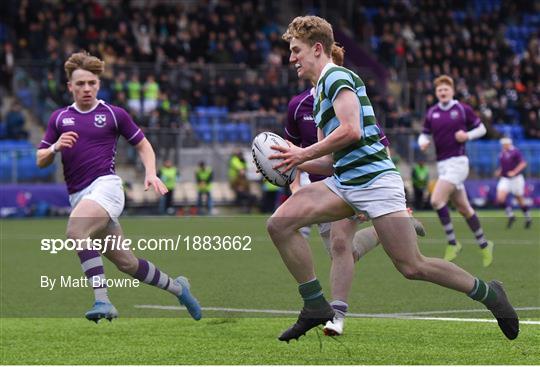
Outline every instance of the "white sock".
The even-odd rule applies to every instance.
[[[107,303],[111,303],[108,297],[108,295],[107,288],[94,288],[95,301],[97,301]]]
[[[348,304],[342,301],[338,300],[333,300],[330,304],[335,312],[335,317],[340,318],[345,318],[346,314],[348,310]]]

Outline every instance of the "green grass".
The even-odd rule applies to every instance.
[[[81,318],[92,302],[91,290],[83,288],[57,288],[52,291],[40,288],[40,275],[81,277],[79,260],[71,251],[53,255],[40,251],[40,239],[63,237],[66,219],[42,220],[7,220],[1,222],[0,267],[0,331],[2,364],[540,364],[540,325],[522,325],[520,338],[511,342],[505,339],[495,323],[486,323],[368,318],[347,319],[346,334],[337,341],[322,336],[322,350],[314,330],[299,341],[286,345],[275,338],[294,321],[294,317],[261,317],[257,314],[226,313],[205,311],[203,320],[195,322],[187,318],[185,310],[162,310],[138,308],[134,305],[155,305],[176,306],[177,302],[171,295],[146,285],[136,288],[112,288],[109,293],[120,314],[121,319],[96,325]],[[264,230],[265,218],[254,216],[230,218],[124,218],[122,222],[126,236],[132,239],[157,237],[174,239],[179,235],[247,235],[252,237],[251,251],[185,251],[138,251],[136,255],[147,258],[173,277],[183,273],[190,278],[194,292],[205,307],[298,310],[301,306],[295,283],[289,275]],[[465,248],[455,262],[486,281],[495,278],[503,281],[515,307],[540,307],[540,243],[538,239],[538,211],[531,231],[524,231],[518,221],[512,230],[504,229],[505,221],[499,212],[481,212],[481,219],[487,236],[496,243],[495,260],[490,268],[484,269],[472,236],[461,217],[454,220],[458,238]],[[393,313],[480,309],[484,307],[464,296],[428,283],[408,281],[398,274],[380,247],[367,255],[358,266],[349,301],[351,313]],[[443,231],[433,213],[418,213],[427,228],[428,236],[420,241],[420,248],[425,255],[440,257],[445,249]],[[329,295],[328,275],[330,263],[317,235],[313,232],[311,241],[318,276],[325,290]],[[429,314],[434,317],[489,318],[488,312],[469,313],[458,312],[450,314]],[[540,310],[518,311],[522,320],[540,320]],[[105,265],[107,278],[125,278],[108,260]]]
[[[536,326],[524,326],[520,338],[513,342],[507,341],[491,324],[447,323],[431,321],[421,321],[362,319],[348,320],[347,333],[337,341],[322,336],[322,349],[315,331],[311,332],[298,342],[287,344],[277,341],[276,336],[290,320],[282,319],[213,319],[196,322],[167,318],[155,319],[121,319],[112,323],[94,325],[80,319],[3,319],[3,330],[9,338],[2,342],[3,362],[10,364],[253,364],[497,364],[538,364],[540,353],[540,334],[535,330]]]

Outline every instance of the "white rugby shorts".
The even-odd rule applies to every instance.
[[[116,175],[105,175],[97,178],[88,186],[80,191],[69,195],[70,204],[72,208],[75,208],[82,199],[92,200],[96,202],[107,211],[112,221],[116,224],[118,224],[118,218],[123,211],[125,198],[121,178]]]
[[[406,210],[406,204],[403,180],[398,172],[390,172],[377,177],[368,187],[349,186],[338,184],[336,177],[329,177],[323,181],[332,191],[353,208],[356,214],[367,220],[375,218],[398,211]]]
[[[502,191],[512,194],[516,196],[523,196],[525,189],[525,181],[524,176],[521,174],[511,178],[503,177],[500,178],[497,185],[497,192]]]
[[[437,162],[438,179],[442,179],[455,185],[457,190],[464,190],[464,182],[468,176],[469,172],[469,160],[467,156],[459,156],[457,157],[451,157],[447,159]]]

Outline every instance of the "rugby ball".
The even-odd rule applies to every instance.
[[[274,169],[273,166],[279,163],[279,159],[268,159],[269,156],[280,152],[270,148],[273,146],[282,146],[287,147],[288,143],[281,137],[274,133],[268,132],[264,132],[257,135],[254,139],[252,145],[252,154],[254,162],[257,168],[269,182],[278,186],[285,186],[291,183],[294,179],[296,175],[296,167],[286,172],[282,172],[278,169]]]

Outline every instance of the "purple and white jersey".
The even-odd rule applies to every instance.
[[[471,107],[467,104],[452,100],[446,108],[439,103],[431,107],[427,112],[422,133],[432,135],[438,161],[444,160],[452,157],[465,155],[465,144],[457,142],[455,138],[455,133],[460,130],[468,131],[481,125],[481,119],[476,115]]]
[[[507,151],[503,150],[499,155],[499,159],[501,171],[501,177],[509,177],[508,172],[514,169],[524,160],[521,152],[516,147],[512,147]]]
[[[80,112],[74,104],[52,112],[45,135],[37,149],[48,148],[57,141],[62,133],[73,131],[78,134],[78,139],[72,148],[66,148],[61,151],[64,175],[69,195],[85,188],[98,177],[115,173],[115,156],[118,137],[122,135],[132,145],[136,145],[144,138],[144,134],[133,121],[129,114],[122,108],[110,105],[99,99],[99,102],[91,111]]]
[[[314,144],[318,141],[317,132],[317,127],[313,116],[314,96],[314,87],[293,97],[290,101],[288,107],[288,116],[285,128],[285,135],[287,139],[296,145],[304,148]],[[385,147],[389,147],[389,142],[381,126],[377,123],[379,130],[380,141]],[[325,176],[309,174],[311,182],[321,181]]]

